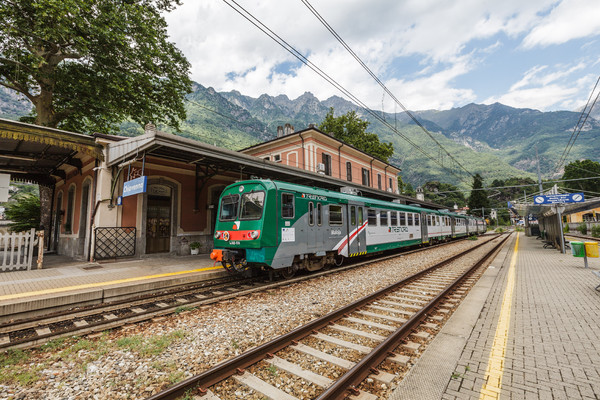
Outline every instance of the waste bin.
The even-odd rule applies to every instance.
[[[576,257],[584,257],[585,255],[585,247],[583,242],[577,241],[571,241],[570,243],[573,256]]]
[[[585,242],[585,252],[587,257],[595,258],[599,258],[599,253],[598,242]]]

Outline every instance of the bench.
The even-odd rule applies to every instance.
[[[591,271],[600,278],[600,272],[599,270],[593,270],[595,271]],[[600,284],[595,287],[595,290],[600,291]]]

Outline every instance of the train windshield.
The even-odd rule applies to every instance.
[[[239,194],[230,194],[222,198],[221,205],[220,221],[232,221],[237,219],[237,215],[239,200]]]
[[[260,219],[262,216],[265,194],[262,190],[257,192],[243,193],[241,200],[241,206],[240,219]]]

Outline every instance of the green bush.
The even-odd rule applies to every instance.
[[[563,227],[563,231],[564,233],[568,233],[570,230],[570,228],[568,224],[565,224]]]
[[[600,225],[594,225],[591,230],[591,234],[593,237],[600,238]]]
[[[495,229],[495,232],[498,233],[503,233],[504,231],[505,230],[501,227],[499,227]]]
[[[578,226],[577,230],[583,235],[586,235],[587,233],[587,225],[586,223],[582,223]]]

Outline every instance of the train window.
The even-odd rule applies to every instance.
[[[411,213],[407,213],[407,224],[408,226],[412,226],[413,224],[413,214]]]
[[[264,204],[265,192],[263,191],[256,191],[258,192],[243,193],[241,200],[240,215],[240,219],[246,219],[244,220],[255,219],[259,219],[262,217],[262,213]]]
[[[376,210],[370,209],[368,209],[368,225],[373,226],[377,226],[377,215]]]
[[[431,226],[431,216],[429,215],[427,215],[427,225],[430,226]]]
[[[391,226],[397,226],[398,224],[398,213],[396,211],[392,211],[390,212],[391,220]]]
[[[363,223],[363,209],[362,207],[358,207],[358,223],[361,227]]]
[[[350,215],[350,221],[352,226],[355,226],[356,224],[356,208],[355,206],[351,206]]]
[[[232,194],[223,197],[221,201],[221,206],[220,221],[231,221],[237,219],[237,215],[239,199],[239,194]]]
[[[436,219],[436,224],[437,226],[441,226],[441,221],[439,216],[437,216]]]
[[[400,212],[399,215],[399,222],[400,226],[406,226],[406,216],[405,212]]]
[[[281,214],[282,218],[293,218],[294,216],[294,195],[290,193],[282,193],[281,198]]]
[[[342,206],[336,205],[329,205],[329,224],[332,225],[342,225],[343,221],[342,210]]]
[[[308,224],[311,226],[315,225],[314,224],[314,206],[313,202],[309,202],[308,205],[308,220],[309,218]]]
[[[420,215],[418,214],[414,214],[414,224],[415,226],[419,226],[419,221]]]
[[[320,226],[322,225],[322,205],[321,203],[317,203],[317,225]]]
[[[381,211],[380,214],[380,225],[383,226],[388,226],[388,212],[386,211]]]

